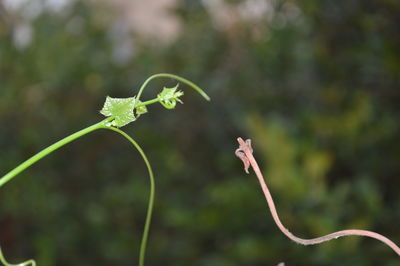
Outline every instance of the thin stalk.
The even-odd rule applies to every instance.
[[[150,192],[147,212],[144,229],[141,242],[139,258],[139,266],[144,266],[144,262],[148,238],[151,221],[154,204],[155,190],[155,181],[153,171],[148,159],[143,150],[135,140],[134,140],[127,134],[123,131],[117,128],[111,127],[105,127],[105,128],[116,132],[120,134],[124,137],[137,149],[144,161],[147,167],[150,180]]]
[[[165,78],[171,78],[182,82],[189,86],[195,90],[203,97],[208,101],[210,101],[210,97],[198,86],[192,82],[186,79],[179,76],[167,73],[160,73],[151,76],[145,81],[139,90],[138,94],[136,99],[140,100],[139,99],[144,89],[148,84],[151,80],[158,78],[164,77]]]
[[[392,241],[386,237],[378,233],[372,231],[356,229],[351,229],[338,231],[330,234],[319,237],[308,239],[304,239],[296,236],[291,233],[282,223],[278,215],[275,204],[256,160],[253,155],[253,149],[251,145],[251,140],[249,139],[245,142],[242,138],[238,138],[239,148],[235,152],[236,156],[240,158],[243,162],[246,173],[249,173],[248,170],[251,165],[258,179],[266,199],[269,208],[272,216],[276,224],[283,234],[295,242],[304,245],[313,245],[322,243],[330,240],[339,238],[340,237],[357,235],[358,236],[363,236],[373,238],[382,242],[391,248],[396,254],[400,256],[400,247]]]
[[[154,203],[155,189],[155,184],[153,170],[142,148],[131,137],[121,130],[116,128],[107,126],[107,123],[113,119],[109,118],[98,123],[81,130],[57,142],[38,153],[19,165],[1,178],[0,181],[0,187],[10,181],[17,175],[37,162],[61,147],[85,135],[98,129],[108,129],[117,132],[126,138],[138,150],[144,161],[147,167],[150,179],[150,193],[148,207],[144,229],[140,249],[139,266],[144,266],[144,262],[146,249],[150,227]],[[0,248],[0,262],[7,266],[12,266],[12,264],[7,263],[4,258]],[[33,266],[37,265],[31,260],[18,265],[24,266],[30,264]]]
[[[9,172],[0,179],[0,187],[1,187],[11,180],[17,175],[37,162],[51,153],[65,145],[91,132],[104,127],[112,118],[108,118],[98,123],[81,130],[67,137],[66,137],[50,146],[41,151],[24,162]]]
[[[139,103],[140,104],[135,105],[135,108],[144,106],[159,102],[160,101],[159,98],[154,98],[154,99]]]

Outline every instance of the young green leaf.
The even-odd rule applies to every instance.
[[[113,117],[114,119],[111,124],[116,127],[121,127],[126,125],[136,120],[135,113],[134,115],[134,110],[136,102],[135,97],[123,98],[114,98],[107,96],[106,100],[102,109],[100,113],[107,117]],[[140,108],[142,112],[145,110]]]
[[[180,97],[185,94],[182,92],[184,91],[177,91],[179,84],[176,85],[176,86],[172,88],[168,88],[164,87],[162,92],[159,95],[158,93],[158,98],[163,106],[168,109],[172,109],[175,108],[176,104],[176,102],[183,103],[179,98]]]

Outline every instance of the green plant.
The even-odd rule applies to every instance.
[[[138,266],[144,266],[144,261],[154,202],[155,188],[155,182],[152,167],[143,150],[136,141],[123,131],[120,128],[134,121],[142,115],[147,113],[147,106],[151,104],[158,103],[162,104],[166,109],[175,109],[177,102],[182,103],[180,98],[184,93],[178,89],[178,85],[172,88],[168,88],[164,87],[162,91],[153,99],[144,102],[140,101],[140,97],[143,91],[149,83],[151,81],[157,78],[171,78],[181,82],[191,87],[207,100],[210,100],[209,96],[199,87],[195,84],[188,80],[172,74],[164,73],[160,73],[152,76],[147,79],[140,88],[137,95],[129,98],[115,98],[107,97],[103,107],[100,113],[108,118],[100,122],[79,131],[49,146],[24,162],[0,178],[0,188],[20,173],[54,151],[75,140],[99,129],[107,129],[116,132],[125,138],[138,150],[147,167],[150,180],[150,192],[145,224],[140,247],[139,262]],[[22,266],[36,266],[35,260],[30,260],[16,265]],[[12,266],[13,264],[8,263],[5,259],[0,248],[0,262],[7,266]]]

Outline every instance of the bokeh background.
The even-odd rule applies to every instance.
[[[343,238],[317,246],[303,247],[287,239],[274,224],[255,176],[244,174],[241,162],[233,154],[238,136],[252,139],[256,155],[269,184],[283,222],[294,233],[302,237],[314,237],[344,228],[359,228],[377,231],[400,243],[400,0],[330,0],[308,1],[282,0],[154,0],[143,1],[2,0],[0,4],[0,167],[2,175],[46,146],[65,136],[102,119],[99,113],[106,96],[121,97],[133,96],[143,81],[153,73],[168,72],[184,76],[203,87],[213,99],[208,103],[183,85],[185,104],[170,112],[159,105],[150,107],[150,112],[124,129],[143,146],[153,164],[157,181],[155,210],[147,253],[147,265],[242,266],[275,265],[282,261],[289,265],[400,265],[399,257],[379,241],[357,237]],[[112,132],[99,131],[76,141],[26,171],[0,190],[0,243],[8,259],[13,263],[35,258],[40,266],[55,265],[136,265],[147,203],[149,182],[144,164],[128,142]],[[175,85],[175,81],[164,79],[153,82],[145,92],[143,99],[153,98],[164,85]]]

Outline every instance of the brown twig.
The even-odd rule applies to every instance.
[[[277,213],[275,205],[270,192],[264,180],[264,178],[254,157],[253,156],[253,150],[251,144],[251,140],[247,139],[245,142],[240,136],[237,140],[239,144],[239,148],[235,151],[235,155],[243,161],[244,165],[244,170],[248,173],[248,168],[251,166],[257,176],[265,196],[269,208],[273,218],[276,224],[281,231],[289,238],[297,243],[305,245],[312,245],[322,243],[334,239],[345,236],[349,236],[353,235],[364,236],[376,239],[382,242],[391,248],[396,254],[400,256],[400,247],[396,245],[393,241],[382,235],[372,231],[355,229],[343,230],[339,231],[323,236],[315,238],[310,239],[306,239],[300,238],[292,234],[289,230],[285,228],[280,219]]]

